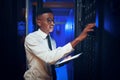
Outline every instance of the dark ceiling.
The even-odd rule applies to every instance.
[[[74,8],[74,0],[43,0],[44,4],[46,3],[50,3],[50,5],[45,5],[47,6],[51,8],[52,8],[52,9],[54,12],[55,16],[68,16],[70,11],[70,10]]]
[[[44,2],[74,2],[76,0],[41,0]],[[34,1],[38,1],[36,0],[30,0],[34,2]]]
[[[76,0],[43,0],[43,2],[74,2]]]

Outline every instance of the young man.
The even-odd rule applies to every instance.
[[[53,79],[55,80],[56,77],[53,76],[56,76],[52,74],[51,64],[52,65],[53,65],[59,60],[69,54],[74,50],[74,48],[76,45],[87,37],[88,33],[89,32],[93,31],[93,27],[96,25],[94,23],[88,24],[79,36],[72,41],[68,43],[62,47],[60,47],[56,48],[56,44],[54,40],[50,37],[51,43],[51,49],[48,44],[49,43],[47,38],[48,34],[50,36],[50,32],[52,32],[54,28],[54,16],[52,11],[48,8],[42,8],[44,9],[40,9],[40,11],[38,11],[36,18],[36,23],[39,28],[38,30],[26,36],[25,41],[25,45],[26,55],[27,59],[28,69],[25,73],[24,76],[25,80],[53,80]]]

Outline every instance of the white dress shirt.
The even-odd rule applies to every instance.
[[[56,48],[56,44],[54,40],[51,38],[52,49],[54,50],[50,50],[48,45],[46,37],[48,35],[39,29],[38,30],[26,36],[25,41],[25,45],[24,43],[26,53],[27,61],[28,69],[25,73],[24,76],[25,80],[52,80],[51,68],[50,65],[54,64],[60,59],[64,57],[69,54],[69,53],[73,51],[73,49],[70,43],[66,44],[65,46]]]

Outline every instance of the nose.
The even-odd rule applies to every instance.
[[[53,20],[51,23],[54,27],[55,23]]]

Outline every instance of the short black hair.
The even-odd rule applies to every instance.
[[[45,13],[53,13],[53,11],[49,8],[40,8],[37,10],[36,17],[41,15]]]

